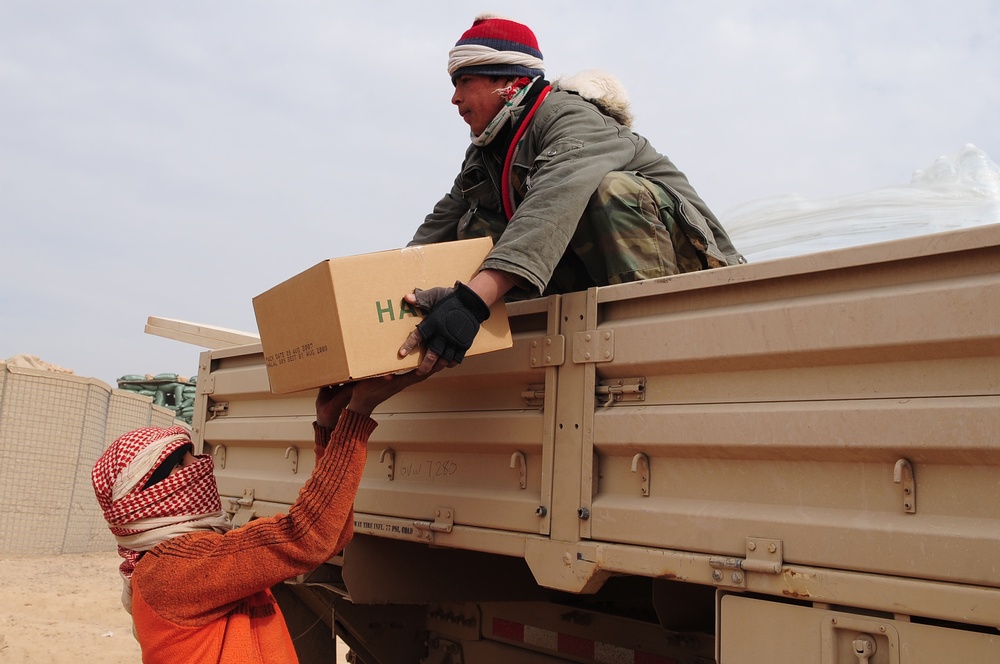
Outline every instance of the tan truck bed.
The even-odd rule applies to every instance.
[[[959,643],[973,656],[998,658],[1000,616],[1000,225],[965,230],[509,304],[514,348],[468,360],[384,404],[355,508],[357,538],[342,559],[345,594],[357,604],[400,602],[408,590],[375,582],[388,574],[376,552],[413,551],[413,545],[522,560],[541,589],[574,595],[597,594],[608,579],[637,577],[714,595],[714,655],[697,649],[673,661],[860,661],[837,642],[857,640],[828,625],[799,641],[818,644],[815,655],[770,660],[755,644],[775,638],[789,611],[809,624],[825,624],[839,610],[881,618],[883,650],[869,661],[939,661],[898,656],[909,638],[938,643],[909,624],[921,621],[970,631]],[[194,427],[198,443],[215,456],[219,486],[239,521],[286,510],[312,467],[313,393],[271,396],[259,344],[207,351],[202,355]],[[656,609],[665,630],[683,624],[660,602]],[[490,630],[466,642],[467,658]]]

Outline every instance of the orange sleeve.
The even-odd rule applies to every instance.
[[[315,421],[313,422],[314,438],[314,445],[315,459],[317,464],[322,457],[331,438],[334,430],[320,425]]]
[[[181,624],[196,624],[226,613],[237,602],[284,580],[316,568],[346,546],[353,531],[353,503],[365,464],[367,440],[377,425],[371,418],[345,410],[332,434],[324,454],[318,450],[318,463],[288,513],[255,520],[240,528],[221,534],[211,532],[195,533],[166,541],[145,554],[137,566],[133,578],[156,611],[165,617]]]

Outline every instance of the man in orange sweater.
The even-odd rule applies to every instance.
[[[146,427],[127,433],[114,442],[95,464],[92,475],[95,493],[124,560],[120,568],[124,582],[123,603],[133,616],[134,628],[146,664],[217,664],[294,663],[298,661],[284,620],[269,587],[315,568],[344,548],[353,534],[353,503],[365,464],[367,440],[377,424],[369,415],[381,402],[425,377],[412,372],[406,375],[376,378],[319,391],[316,402],[316,467],[287,514],[254,520],[239,529],[232,529],[222,509],[210,455],[194,456],[192,441],[183,427]]]

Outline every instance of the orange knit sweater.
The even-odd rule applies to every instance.
[[[317,466],[287,514],[259,519],[224,534],[212,532],[193,533],[165,541],[146,553],[139,561],[132,576],[133,617],[145,664],[218,664],[297,663],[292,642],[282,616],[269,588],[276,583],[314,569],[346,546],[353,533],[353,503],[365,463],[367,440],[377,424],[370,418],[345,410],[331,436],[326,450],[316,441]]]

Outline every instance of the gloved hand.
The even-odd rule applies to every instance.
[[[422,309],[426,312],[430,312],[436,303],[454,292],[456,288],[450,287],[434,287],[436,288],[425,289],[415,288],[413,292],[415,299],[416,306]]]
[[[471,346],[480,328],[481,323],[490,317],[490,309],[480,297],[466,285],[457,281],[453,289],[438,288],[414,292],[419,306],[429,311],[428,315],[418,324],[417,329],[428,351],[433,353],[447,362],[460,363]]]

